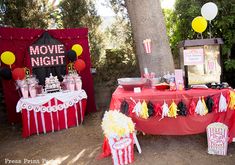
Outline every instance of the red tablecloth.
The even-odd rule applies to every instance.
[[[177,116],[177,118],[170,118],[166,117],[161,120],[161,116],[156,116],[145,119],[138,117],[133,113],[130,113],[130,116],[136,124],[136,129],[143,132],[148,134],[159,135],[181,135],[196,134],[200,133],[205,132],[208,125],[213,122],[221,122],[225,124],[229,127],[230,142],[234,136],[235,138],[235,111],[229,109],[225,112],[220,113],[215,112],[209,113],[204,116],[196,115],[187,115],[186,117],[182,116]],[[129,111],[133,111],[132,110],[135,104],[130,98],[132,97],[136,102],[140,100],[150,101],[154,104],[158,104],[162,105],[164,101],[169,105],[171,104],[174,99],[176,104],[181,101],[185,103],[188,108],[190,103],[192,99],[197,103],[199,97],[205,97],[210,96],[219,100],[221,93],[229,100],[229,89],[216,90],[214,89],[194,89],[182,91],[160,91],[153,89],[142,89],[142,93],[135,93],[132,91],[126,91],[119,86],[113,94],[110,105],[110,110],[120,109],[121,102],[125,99],[129,104]]]
[[[44,133],[52,132],[64,129],[68,129],[68,128],[73,126],[77,126],[83,122],[85,112],[86,108],[86,100],[87,96],[84,90],[80,91],[77,91],[64,93],[62,92],[51,94],[45,96],[33,98],[25,99],[21,98],[17,104],[17,112],[21,111],[22,115],[22,124],[23,126],[22,131],[22,135],[24,138],[34,134]]]

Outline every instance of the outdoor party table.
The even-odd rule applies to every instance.
[[[52,132],[64,129],[68,129],[68,128],[73,126],[77,126],[83,122],[86,107],[87,93],[83,90],[78,91],[67,91],[52,93],[45,94],[34,98],[26,98],[28,99],[21,98],[18,102],[16,107],[16,111],[22,113],[22,135],[24,138],[29,136],[33,134]]]
[[[120,85],[112,95],[110,106],[110,110],[120,109],[121,103],[124,99],[128,102],[129,106],[129,115],[136,124],[136,129],[147,134],[158,135],[185,135],[202,133],[206,131],[206,127],[211,123],[216,122],[221,122],[227,125],[229,129],[230,143],[235,136],[235,110],[231,110],[229,109],[225,112],[216,112],[214,111],[203,116],[197,115],[198,114],[183,116],[178,116],[175,118],[156,116],[156,115],[147,119],[145,119],[138,117],[133,113],[131,113],[136,102],[145,100],[146,102],[151,101],[154,105],[158,104],[162,105],[164,101],[169,105],[174,101],[177,105],[179,101],[183,101],[187,107],[189,107],[190,101],[194,100],[196,104],[200,96],[201,97],[205,97],[209,96],[219,99],[221,92],[225,98],[229,99],[229,91],[232,89],[194,89],[179,91],[160,91],[155,89],[149,88],[143,88],[141,93],[135,93],[132,91],[128,91],[124,90]]]

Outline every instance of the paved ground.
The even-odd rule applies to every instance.
[[[86,115],[84,124],[81,126],[72,128],[58,132],[37,136],[32,136],[26,139],[21,138],[21,126],[17,125],[13,127],[6,124],[5,120],[3,120],[4,115],[0,115],[1,120],[0,127],[0,164],[49,164],[55,165],[60,164],[96,165],[108,165],[112,164],[111,157],[99,160],[96,159],[101,152],[103,137],[102,131],[100,126],[102,112]],[[139,154],[135,150],[135,160],[133,165],[150,165],[154,164],[159,165],[235,165],[235,143],[230,144],[228,150],[228,156],[215,156],[207,154],[207,149],[206,134],[199,134],[201,135],[183,136],[162,136],[138,135],[138,137],[143,153]]]

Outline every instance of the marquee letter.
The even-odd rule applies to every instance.
[[[35,46],[30,46],[30,55],[34,55],[37,54],[35,55],[39,54],[39,47],[37,46],[33,47]]]
[[[51,65],[50,58],[46,56],[46,57],[43,58],[43,64],[47,66],[50,65]]]
[[[56,64],[57,66],[59,64],[58,57],[59,56],[55,56],[55,59],[54,56],[51,56],[51,63],[52,65]],[[55,62],[56,63],[54,63],[54,62]]]
[[[53,55],[53,50],[55,49],[55,45],[49,45],[47,46],[51,55],[52,53]]]
[[[39,58],[38,57],[34,58],[31,58],[31,61],[32,67],[37,66],[39,66],[40,65],[39,60]]]
[[[65,53],[64,50],[64,45],[58,45],[58,53],[61,54]]]
[[[60,58],[60,64],[64,64],[64,60],[65,56],[58,56],[56,57]]]
[[[44,55],[48,53],[48,50],[46,46],[44,45],[43,44],[40,48],[40,53]],[[44,47],[44,52],[43,50]]]

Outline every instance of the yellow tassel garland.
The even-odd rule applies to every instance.
[[[179,111],[177,108],[177,106],[174,101],[173,101],[169,108],[168,117],[175,117],[176,119],[177,115],[177,111]]]
[[[208,112],[208,109],[205,102],[204,97],[203,95],[201,101],[202,99],[202,103],[204,108],[204,114],[205,116]]]
[[[146,104],[145,99],[142,103],[141,109],[140,116],[141,117],[145,119],[147,119],[149,117],[148,113],[147,102]]]
[[[234,91],[230,91],[230,98],[229,109],[231,110],[235,110],[235,92]]]

